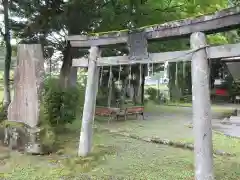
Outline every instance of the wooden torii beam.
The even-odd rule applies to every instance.
[[[189,36],[195,32],[203,32],[207,34],[220,32],[238,27],[240,27],[240,6],[236,7],[230,8],[217,12],[213,14],[200,16],[198,17],[168,22],[167,23],[154,25],[149,27],[141,28],[140,29],[144,30],[146,34],[146,38],[149,40],[156,39],[161,39],[181,37],[185,36]],[[129,31],[125,30],[123,31],[118,31],[105,33],[101,33],[88,36],[86,35],[73,35],[66,37],[70,42],[72,47],[81,47],[100,46],[114,44],[123,43],[127,43]]]
[[[145,59],[140,61],[129,61],[129,57],[127,56],[123,56],[101,57],[96,60],[97,66],[110,66],[110,65],[114,66],[130,64],[135,64],[140,63],[138,64],[157,63],[163,63],[167,61],[169,62],[184,61],[191,61],[192,57],[192,52],[191,50],[188,50],[184,51],[174,51],[159,53],[150,53],[149,55],[149,59]],[[238,44],[232,44],[217,46],[208,47],[207,49],[208,53],[208,58],[211,59],[218,59],[225,58],[225,61],[230,61],[233,59],[229,57],[236,57],[240,56],[240,43]],[[88,58],[84,57],[81,58],[73,59],[72,66],[77,67],[88,67]]]

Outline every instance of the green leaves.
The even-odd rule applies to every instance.
[[[50,79],[46,79],[44,87],[43,99],[42,103],[44,116],[43,114],[43,121],[44,121],[51,125],[51,126],[64,125],[68,123],[72,123],[76,118],[77,114],[78,111],[79,113],[80,105],[81,107],[80,101],[84,95],[84,91],[82,91],[81,92],[80,87],[73,87],[65,89],[61,88],[59,85],[59,80],[54,78],[48,78]],[[82,94],[81,96],[80,91]]]

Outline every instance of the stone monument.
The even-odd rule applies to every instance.
[[[23,124],[26,130],[28,139],[25,150],[30,153],[34,154],[38,154],[41,152],[41,148],[40,144],[37,139],[38,139],[38,135],[40,131],[39,127],[38,127],[40,119],[40,101],[42,89],[43,82],[44,68],[44,60],[42,48],[41,44],[18,44],[18,50],[17,63],[14,76],[14,95],[12,101],[9,106],[8,111],[8,121],[13,122],[19,123]]]

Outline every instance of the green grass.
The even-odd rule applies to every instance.
[[[114,134],[96,132],[94,138],[95,147],[92,154],[86,158],[76,158],[77,140],[79,139],[74,136],[72,138],[66,139],[64,150],[61,151],[62,156],[55,154],[45,157],[21,155],[14,153],[11,154],[11,158],[7,160],[6,168],[4,170],[5,177],[8,179],[17,180],[23,180],[27,179],[32,180],[39,179],[46,179],[57,180],[64,176],[67,179],[86,179],[86,176],[90,176],[96,179],[109,179],[109,177],[116,177],[124,179],[136,179],[159,180],[170,180],[174,179],[183,180],[190,180],[194,179],[193,152],[189,151],[140,141],[123,137],[112,135]],[[239,176],[239,157],[229,158],[217,156],[214,160],[216,179],[231,180],[236,180]],[[224,146],[228,143],[229,139],[221,136],[219,136],[219,142],[222,142],[221,138],[227,141]],[[85,178],[83,177],[83,173],[85,173]]]
[[[3,82],[4,72],[2,71],[4,70],[0,70],[0,101],[2,101],[4,97],[4,93],[3,88],[4,90]],[[13,74],[14,74],[12,69],[10,72],[10,77],[13,78]],[[13,97],[13,91],[12,89],[11,94]],[[1,69],[1,65],[0,68]]]
[[[77,157],[77,153],[80,131],[80,121],[75,121],[74,124],[67,126],[68,130],[58,136],[58,152],[44,156],[32,156],[15,152],[10,152],[5,148],[0,148],[0,177],[10,180],[36,180],[40,179],[49,180],[70,179],[81,179],[85,180],[87,176],[100,180],[109,179],[113,177],[121,179],[164,180],[194,180],[194,165],[193,152],[186,150],[146,142],[116,135],[112,133],[103,132],[100,130],[104,128],[120,130],[143,137],[158,137],[176,141],[193,142],[192,133],[192,129],[183,125],[188,122],[191,114],[191,110],[174,106],[160,106],[150,103],[146,105],[146,111],[153,114],[146,121],[130,119],[126,121],[112,122],[108,125],[105,119],[100,118],[101,121],[96,120],[95,124],[97,128],[94,133],[93,147],[92,152],[89,156],[85,158]],[[237,157],[228,157],[216,156],[214,159],[214,166],[216,179],[227,180],[235,180],[240,178],[240,140],[213,133],[213,140],[214,148],[231,153],[235,153]],[[228,112],[229,108],[213,107],[212,112],[217,115]]]
[[[167,104],[166,102],[166,105],[171,106],[177,106],[188,107],[192,107],[192,103],[185,103],[181,102],[177,103],[176,101],[176,103],[172,102],[168,102]]]
[[[178,180],[194,179],[194,174],[193,152],[185,150],[168,147],[166,146],[147,143],[121,137],[113,137],[113,141],[107,138],[110,142],[114,142],[120,150],[116,156],[107,157],[107,163],[99,165],[97,170],[92,174],[103,174],[114,175],[118,174],[124,177],[131,177],[132,179],[165,180],[179,179]],[[229,158],[217,156],[214,160],[214,164],[216,179],[231,180],[238,179],[239,175],[239,156],[233,158]],[[224,146],[228,145],[227,141]]]
[[[145,85],[145,89],[151,88],[158,89],[158,87],[160,91],[167,91],[168,89],[168,85],[166,84],[159,84],[159,86],[157,85]]]
[[[7,154],[10,156],[3,159],[1,159],[0,172],[0,177],[5,178],[12,180],[22,180],[49,179],[54,179],[58,180],[59,178],[68,177],[69,180],[73,177],[82,177],[83,173],[87,173],[90,171],[103,161],[104,161],[104,156],[110,155],[116,152],[114,145],[106,145],[100,144],[98,138],[98,134],[95,135],[94,140],[94,146],[92,152],[89,156],[85,158],[77,157],[77,150],[79,139],[79,132],[75,131],[75,126],[81,124],[77,123],[72,125],[70,130],[58,136],[59,150],[55,153],[49,155],[43,156],[33,156],[25,154],[20,154],[16,152],[11,152],[5,148],[1,148],[0,151],[1,154]]]
[[[192,103],[170,103],[162,105],[159,105],[154,103],[150,101],[151,102],[148,102],[145,108],[147,112],[177,112],[182,113],[180,112],[184,111],[182,107],[192,107]],[[215,113],[219,113],[223,114],[228,113],[233,111],[233,108],[231,106],[227,106],[212,104],[211,107],[212,112]]]
[[[234,154],[236,154],[238,157],[240,154],[240,140],[236,138],[230,137],[228,137],[222,134],[219,134],[215,132],[213,132],[213,145],[214,149],[222,150],[229,153]],[[190,138],[182,139],[186,142],[193,143],[194,141],[192,137]],[[239,162],[240,164],[240,161]]]
[[[193,153],[186,150],[175,149],[173,148],[160,145],[153,145],[149,143],[141,142],[134,140],[130,140],[133,141],[129,146],[133,146],[137,143],[135,151],[127,150],[123,157],[125,159],[135,159],[133,155],[141,151],[145,154],[147,153],[145,161],[143,157],[138,157],[139,161],[136,166],[141,166],[141,164],[147,164],[146,168],[141,167],[135,168],[141,170],[134,170],[134,174],[136,172],[135,179],[140,178],[138,174],[142,175],[144,173],[147,175],[146,179],[158,179],[160,177],[165,180],[176,179],[193,179]],[[143,137],[158,137],[162,139],[167,139],[175,141],[179,141],[189,143],[193,143],[193,138],[192,129],[185,127],[183,122],[188,122],[187,118],[189,118],[189,112],[178,107],[160,106],[154,106],[151,104],[145,109],[148,111],[160,113],[145,121],[130,120],[123,122],[113,123],[109,125],[103,124],[98,124],[102,128],[108,128],[126,132]],[[222,151],[238,155],[235,157],[225,157],[217,156],[214,160],[216,179],[220,179],[229,180],[238,179],[240,162],[240,140],[215,133],[213,133],[213,146],[215,150]],[[216,107],[212,108],[212,113],[217,115],[228,112],[229,108]],[[158,175],[155,171],[161,171]],[[144,143],[148,150],[144,147]],[[153,163],[149,167],[149,163]],[[160,149],[161,153],[157,151]],[[158,160],[154,161],[156,157]],[[149,155],[153,153],[153,156]]]

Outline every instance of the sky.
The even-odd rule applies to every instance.
[[[3,24],[4,17],[3,14],[0,14],[0,21],[1,27]],[[17,43],[16,39],[11,39],[11,43],[12,45],[16,45]],[[1,37],[1,39],[2,39],[2,38]]]

